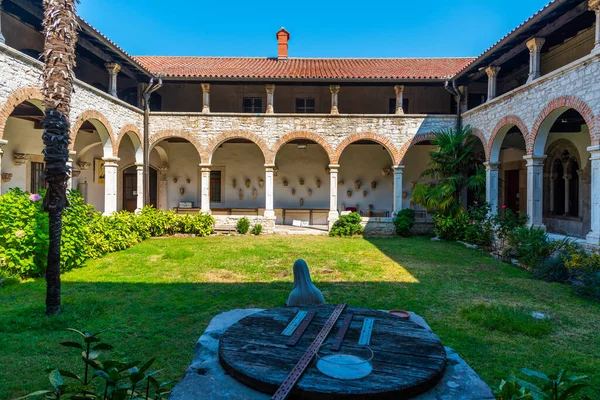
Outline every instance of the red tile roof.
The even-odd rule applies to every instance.
[[[160,74],[166,77],[221,79],[275,79],[338,80],[437,80],[449,78],[472,62],[474,58],[452,58],[344,59],[289,58],[285,62],[274,58],[210,57],[139,56],[133,58],[153,74]]]

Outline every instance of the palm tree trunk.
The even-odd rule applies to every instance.
[[[69,135],[70,125],[69,116],[75,65],[75,47],[77,39],[77,25],[75,0],[44,0],[44,19],[43,23],[45,36],[43,82],[45,116],[43,121],[44,131],[42,138],[45,146],[44,152],[46,168],[45,175],[48,186],[43,208],[49,213],[49,248],[46,275],[47,288],[46,297],[46,314],[53,315],[60,312],[61,299],[60,282],[60,258],[63,209],[68,206],[66,188],[70,172],[67,163],[69,156]]]

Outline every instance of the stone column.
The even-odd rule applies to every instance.
[[[600,53],[600,0],[589,0],[589,9],[595,12],[596,16],[595,29],[595,45],[592,51],[592,54]]]
[[[108,88],[108,92],[112,97],[117,97],[117,77],[118,73],[121,69],[120,65],[116,63],[106,63],[105,66],[108,71],[109,77]]]
[[[589,147],[586,150],[591,153],[591,159],[590,157],[591,167],[591,230],[587,236],[588,243],[595,245],[600,245],[600,145]]]
[[[556,175],[552,173],[549,178],[550,183],[549,194],[550,197],[549,202],[549,206],[550,214],[554,214],[555,210],[554,195],[557,176]]]
[[[202,83],[201,86],[203,94],[203,105],[202,112],[205,113],[210,113],[210,83]]]
[[[527,212],[529,219],[529,225],[535,227],[545,229],[543,222],[543,167],[546,156],[525,156],[527,172]]]
[[[157,209],[164,210],[168,210],[168,184],[166,175],[168,171],[168,166],[164,166],[159,168],[160,177],[159,179],[158,190]]]
[[[273,84],[266,84],[265,87],[267,95],[267,99],[266,114],[273,114],[274,112],[274,97],[275,85]]]
[[[570,211],[569,200],[570,202],[570,175],[566,173],[563,177],[563,178],[565,182],[565,190],[564,194],[565,198],[565,204],[564,215],[568,215]]]
[[[460,106],[460,113],[464,113],[468,111],[468,87],[469,86],[466,85],[458,87],[460,91],[463,95],[462,100]]]
[[[486,202],[490,205],[491,209],[490,211],[492,215],[496,215],[498,213],[499,203],[499,169],[500,163],[494,162],[487,162],[484,163],[486,170]]]
[[[67,183],[67,189],[70,190],[74,189],[73,184],[73,177],[74,179],[73,170],[73,166],[74,162],[73,158],[75,157],[76,153],[76,152],[71,150],[70,152],[69,150],[69,157],[67,161],[67,165],[69,169],[69,177]]]
[[[1,43],[5,43],[5,39],[2,33],[1,16],[0,14],[0,41]],[[1,15],[2,7],[2,0],[0,0],[0,13]]]
[[[118,178],[118,164],[119,158],[111,157],[105,157],[101,159],[106,162],[104,163],[105,175],[105,195],[104,214],[109,215],[117,211],[117,197],[118,189],[117,191]]]
[[[209,214],[211,213],[210,206],[210,180],[211,164],[200,164],[201,170],[201,209],[202,213]]]
[[[340,90],[340,86],[338,85],[330,85],[331,101],[331,109],[330,113],[333,114],[339,114],[338,105],[338,94]]]
[[[545,42],[545,38],[533,38],[526,43],[530,53],[529,72],[529,76],[527,82],[528,84],[541,76],[541,50]]]
[[[6,145],[9,142],[0,138],[0,196],[2,193],[2,181],[1,177],[2,171],[2,158],[3,152],[2,147]]]
[[[274,207],[274,171],[275,165],[265,164],[265,211],[264,216],[270,218],[275,218]]]
[[[404,114],[403,105],[403,98],[404,86],[402,85],[395,85],[394,88],[396,96],[396,106],[395,113],[396,115],[400,115]]]
[[[135,163],[136,169],[136,184],[137,182],[136,189],[137,194],[136,203],[137,201],[136,209],[136,213],[140,213],[144,206],[144,163]]]
[[[499,67],[491,66],[485,69],[486,72],[488,77],[488,97],[487,101],[490,101],[496,97],[497,91],[497,77],[499,72],[501,68]]]
[[[396,216],[398,212],[403,209],[403,173],[404,165],[401,165],[394,167],[394,192],[393,209],[392,216]]]
[[[338,206],[338,179],[339,165],[335,164],[329,165],[330,185],[330,208],[328,220],[330,228],[339,217]]]

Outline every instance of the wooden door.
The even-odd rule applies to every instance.
[[[520,181],[519,176],[520,175],[519,170],[509,170],[505,172],[505,192],[506,206],[515,212],[519,212],[520,208],[519,195],[519,185]]]
[[[135,212],[137,205],[137,175],[135,166],[127,169],[123,173],[123,209],[131,212]]]

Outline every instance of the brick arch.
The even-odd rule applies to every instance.
[[[595,134],[592,134],[590,130],[590,132],[592,136],[592,145],[600,145],[600,113],[599,113],[596,119],[596,130]]]
[[[542,110],[539,114],[526,141],[527,153],[529,155],[533,155],[536,140],[542,125],[548,116],[558,109],[566,107],[574,109],[580,113],[588,126],[592,142],[597,141],[596,126],[596,122],[595,117],[590,107],[582,100],[573,96],[563,96],[549,102]]]
[[[402,146],[399,152],[399,163],[397,164],[402,164],[404,157],[406,154],[409,148],[418,143],[431,140],[434,139],[434,135],[431,133],[422,133],[416,135]]]
[[[184,131],[174,130],[170,129],[160,131],[154,134],[150,138],[150,150],[157,144],[162,140],[175,137],[186,139],[188,141],[195,147],[202,162],[206,160],[205,155],[205,150],[203,146],[199,142],[198,138],[188,132]]]
[[[304,139],[313,141],[319,144],[326,152],[329,159],[329,163],[332,164],[335,162],[332,160],[337,160],[334,149],[332,147],[324,138],[319,135],[312,132],[306,131],[297,131],[286,134],[277,141],[273,146],[271,152],[271,159],[266,163],[274,164],[276,159],[277,154],[282,147],[289,142],[295,140],[300,139]]]
[[[26,101],[36,100],[43,101],[43,95],[40,88],[32,87],[25,87],[17,90],[10,94],[6,101],[0,106],[0,139],[3,139],[5,127],[9,117],[18,105]]]
[[[335,159],[331,161],[333,165],[334,164],[338,164],[341,156],[344,150],[351,144],[357,141],[366,140],[373,141],[381,145],[387,149],[393,161],[394,165],[400,164],[399,153],[395,145],[388,138],[378,134],[370,132],[365,132],[363,133],[357,133],[347,137],[338,145],[334,153]]]
[[[484,150],[486,161],[487,159],[488,161],[489,157],[487,150],[487,140],[484,133],[480,129],[476,128],[471,128],[471,134],[476,137],[481,141]]]
[[[116,158],[118,155],[119,149],[121,142],[125,136],[130,132],[132,132],[136,135],[140,142],[141,147],[143,147],[143,137],[138,128],[133,124],[127,124],[121,128],[117,137],[113,150],[113,154]]]
[[[526,143],[528,139],[529,133],[527,127],[520,117],[513,115],[507,115],[500,119],[494,128],[490,137],[489,141],[486,146],[486,160],[490,161],[492,149],[496,140],[496,138],[501,129],[508,125],[513,126],[517,126],[521,132]]]
[[[236,139],[245,139],[250,141],[257,145],[261,151],[264,157],[266,163],[273,158],[274,158],[269,147],[267,145],[260,136],[248,131],[238,130],[234,130],[221,133],[216,137],[210,140],[206,147],[203,159],[207,160],[208,163],[212,162],[212,157],[220,145],[229,140]]]
[[[71,127],[70,140],[69,150],[74,150],[75,142],[78,133],[83,123],[89,120],[95,120],[101,123],[104,127],[106,129],[111,146],[111,154],[114,154],[115,142],[114,134],[111,126],[107,118],[101,113],[95,110],[85,110],[79,115]]]

